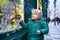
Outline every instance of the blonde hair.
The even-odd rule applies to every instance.
[[[34,9],[33,8],[31,12],[38,12],[41,16],[42,14],[42,10]]]

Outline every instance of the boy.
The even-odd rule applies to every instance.
[[[20,20],[20,24],[23,28],[24,27],[28,29],[28,40],[44,40],[44,34],[48,33],[48,26],[45,20],[41,18],[43,17],[42,16],[41,11],[37,10],[38,9],[34,9],[33,8],[32,13],[31,19],[29,19],[26,25],[23,21]]]

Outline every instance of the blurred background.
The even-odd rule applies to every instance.
[[[27,40],[27,36],[28,32],[27,34],[27,29],[23,28],[19,25],[19,22],[18,22],[21,17],[23,21],[24,20],[27,24],[27,21],[30,17],[31,19],[31,10],[33,9],[37,9],[42,10],[42,15],[43,13],[42,17],[47,21],[49,29],[49,33],[45,35],[44,36],[44,40],[60,40],[60,0],[0,0],[0,40]]]

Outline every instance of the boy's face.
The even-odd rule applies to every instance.
[[[33,12],[32,10],[32,19],[35,20],[39,19],[39,15],[38,11],[34,10]]]
[[[36,20],[38,16],[36,15],[38,14],[32,13],[32,19],[35,20]]]
[[[33,20],[37,20],[37,19],[41,18],[41,13],[40,13],[36,10],[32,10],[32,18]]]

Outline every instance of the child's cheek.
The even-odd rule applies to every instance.
[[[32,19],[37,19],[37,17],[38,16],[34,15],[33,14]]]

